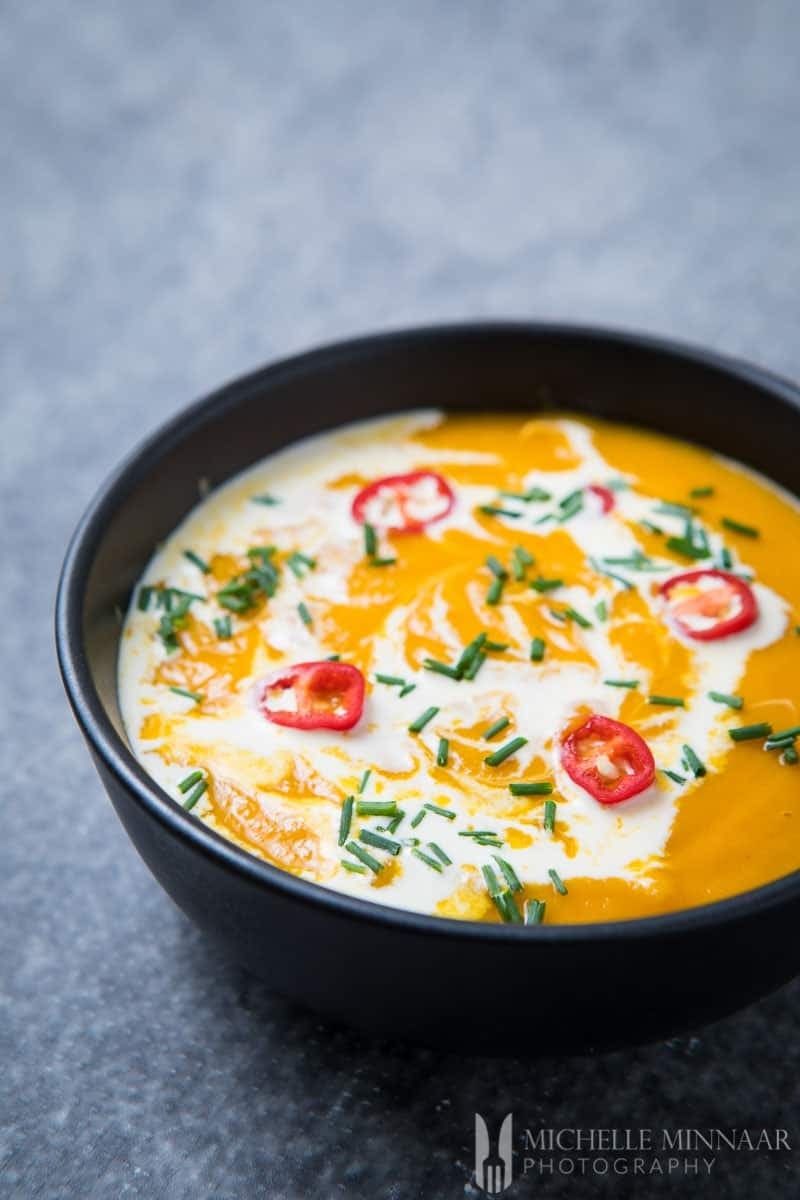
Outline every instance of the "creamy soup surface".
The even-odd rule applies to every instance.
[[[747,890],[800,867],[800,773],[795,742],[800,732],[800,505],[769,481],[697,447],[629,427],[564,416],[449,415],[427,410],[340,428],[270,456],[203,499],[154,555],[133,595],[121,643],[118,678],[123,718],[134,753],[174,801],[245,850],[303,878],[381,904],[457,918],[537,924],[630,918],[685,908]]]

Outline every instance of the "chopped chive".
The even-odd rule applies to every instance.
[[[454,812],[447,808],[435,804],[431,802],[425,802],[423,808],[428,811],[432,812],[449,820],[454,820],[456,816]]]
[[[492,652],[497,653],[501,653],[509,649],[509,643],[505,643],[490,641],[486,641],[484,644],[484,649],[487,653]]]
[[[406,680],[400,677],[378,673],[375,676],[375,680],[380,683],[390,686],[405,686]]]
[[[685,702],[683,698],[651,694],[647,700],[648,704],[659,706],[680,707],[685,707]]]
[[[524,492],[501,491],[500,495],[508,498],[517,499],[523,502],[531,502],[536,501],[541,502],[545,502],[553,498],[550,493],[539,487],[535,486]]]
[[[800,725],[777,731],[770,734],[771,740],[776,739],[780,739],[800,736]]]
[[[272,544],[267,546],[256,546],[248,548],[246,552],[247,556],[252,560],[256,560],[263,564],[269,563],[269,560],[276,554],[277,547]]]
[[[792,745],[786,749],[781,757],[782,763],[786,765],[796,765],[798,762],[798,752]]]
[[[563,579],[547,579],[539,576],[537,579],[530,581],[529,587],[541,594],[551,591],[563,586]]]
[[[204,699],[204,694],[196,692],[176,686],[170,686],[169,690],[175,694],[191,700],[196,704],[200,704]]]
[[[536,526],[540,526],[551,521],[555,521],[557,519],[553,513],[545,513],[545,514],[536,519],[533,523]]]
[[[484,740],[490,740],[505,729],[510,723],[510,719],[504,716],[495,722],[485,730],[482,736]]]
[[[487,659],[487,655],[481,649],[472,660],[464,672],[463,678],[469,681],[473,680]]]
[[[731,552],[727,547],[723,546],[720,551],[720,563],[723,568],[730,570],[733,566],[733,556]]]
[[[313,569],[316,565],[316,560],[313,559],[300,552],[295,551],[290,554],[286,561],[287,565],[292,571],[296,578],[302,579],[306,571]]]
[[[730,708],[737,709],[742,709],[744,702],[743,697],[737,695],[720,693],[715,691],[710,691],[707,695],[713,701],[725,705]]]
[[[558,518],[562,523],[567,521],[580,512],[583,508],[584,502],[582,489],[577,489],[558,502],[558,507],[562,510]]]
[[[690,499],[700,499],[709,497],[715,494],[715,487],[706,485],[692,488],[689,492]]]
[[[568,894],[568,890],[566,886],[556,870],[552,868],[548,870],[548,874],[556,890],[560,895],[564,895]]]
[[[395,840],[384,836],[369,829],[363,829],[358,834],[359,840],[365,844],[385,851],[395,856],[399,854],[402,848],[401,844]]]
[[[395,816],[390,820],[386,826],[386,830],[391,834],[394,834],[399,826],[402,822],[405,816],[405,812],[399,809]]]
[[[553,608],[549,608],[548,611],[551,616],[555,619],[562,623],[566,623],[567,619],[566,613],[559,610]]]
[[[572,607],[568,607],[564,611],[565,616],[572,620],[582,628],[587,629],[593,628],[592,623],[577,610]]]
[[[525,909],[525,925],[537,925],[542,923],[546,909],[546,902],[535,899],[530,899],[526,902]]]
[[[313,623],[313,618],[308,608],[304,602],[300,602],[297,606],[297,610],[300,617],[304,624],[309,628]]]
[[[654,512],[686,518],[693,516],[696,510],[693,507],[678,503],[663,501],[653,508]]]
[[[372,773],[372,769],[366,769],[362,775],[358,788],[358,793],[363,795],[370,777]]]
[[[661,770],[663,774],[678,785],[682,785],[686,783],[685,777],[669,769],[662,769]]]
[[[358,863],[354,863],[344,859],[340,861],[343,868],[352,873],[362,875],[366,874],[366,867]]]
[[[279,504],[280,500],[268,493],[263,494],[251,497],[251,501],[266,506],[273,506]]]
[[[605,600],[601,600],[595,604],[595,612],[599,621],[604,622],[608,619],[608,608]]]
[[[541,662],[544,658],[546,647],[545,641],[540,637],[536,637],[532,639],[530,649],[530,660],[534,662]]]
[[[642,520],[640,523],[647,531],[655,535],[663,535],[663,529],[649,520]]]
[[[225,640],[230,639],[233,635],[231,616],[227,615],[220,618],[214,618],[213,623],[216,635],[219,640]]]
[[[493,855],[494,860],[499,867],[507,883],[509,888],[512,892],[522,890],[523,886],[512,865],[505,859],[497,855]]]
[[[449,739],[442,737],[439,741],[436,762],[439,767],[446,767],[448,762],[449,752]]]
[[[483,837],[498,837],[496,831],[478,830],[470,830],[468,831],[463,831],[459,832],[458,836],[465,837],[472,837],[476,838]]]
[[[442,849],[435,842],[430,842],[428,845],[430,849],[444,865],[452,865],[452,861]]]
[[[392,800],[364,800],[358,799],[356,802],[356,811],[359,816],[387,816],[392,817],[396,815],[397,811],[396,801]]]
[[[728,733],[730,738],[735,741],[742,741],[768,737],[773,734],[773,728],[771,724],[767,722],[762,722],[751,725],[729,728]]]
[[[794,745],[797,738],[790,736],[781,738],[769,737],[764,744],[764,749],[768,751],[777,750],[781,750]]]
[[[523,782],[511,783],[509,786],[510,793],[515,796],[538,795],[548,795],[552,793],[553,789],[553,784],[549,781],[537,781],[533,782]]]
[[[667,548],[680,555],[689,559],[698,560],[710,557],[710,551],[707,545],[694,543],[685,537],[670,537],[665,544]]]
[[[391,565],[395,565],[398,561],[396,557],[390,556],[385,556],[383,557],[373,557],[368,560],[368,566],[375,568],[387,567]]]
[[[414,683],[408,683],[401,689],[399,693],[399,697],[402,698],[414,691],[417,685]]]
[[[504,585],[504,579],[499,577],[495,576],[487,592],[486,599],[487,604],[493,606],[499,604],[502,596]]]
[[[181,781],[178,785],[179,790],[184,794],[188,791],[198,782],[203,778],[203,771],[198,769],[192,772]]]
[[[488,568],[498,579],[505,580],[508,576],[508,572],[501,562],[494,555],[488,555],[485,561]]]
[[[351,840],[346,843],[345,848],[356,858],[377,875],[383,868],[383,864],[367,851],[356,841]]]
[[[742,536],[750,538],[758,538],[761,532],[756,528],[740,522],[728,517],[722,517],[721,522],[722,526],[727,529]]]
[[[551,799],[547,799],[544,804],[544,814],[543,825],[544,831],[552,834],[555,830],[556,808],[557,810],[556,802]]]
[[[514,923],[518,924],[522,923],[522,917],[515,900],[512,890],[509,888],[503,892],[499,897],[493,897],[495,905],[500,913],[503,920],[508,923]]]
[[[191,562],[200,569],[203,574],[209,574],[211,570],[209,564],[193,551],[190,549],[183,552],[185,558]]]
[[[478,511],[488,516],[500,516],[508,518],[518,518],[523,514],[493,505],[487,504],[479,506]]]
[[[615,571],[604,566],[596,559],[590,557],[589,561],[591,566],[596,572],[609,578],[620,584],[625,590],[632,590],[634,585],[626,578]]]
[[[137,604],[139,611],[147,611],[149,607],[150,601],[155,590],[152,586],[141,586],[138,593]]]
[[[338,654],[331,654],[326,657],[325,661],[340,661],[341,656]]]
[[[432,706],[428,708],[408,726],[408,731],[412,733],[420,733],[431,720],[436,716],[439,711],[439,707]]]
[[[487,633],[481,632],[465,647],[456,663],[456,669],[460,670],[464,672],[475,658],[487,640]]]
[[[462,672],[457,668],[430,658],[425,658],[422,665],[424,669],[436,673],[446,676],[452,679],[459,680],[462,678]]]
[[[422,822],[427,814],[425,808],[421,808],[418,812],[412,819],[410,822],[411,828],[417,828]]]
[[[484,758],[484,762],[488,765],[493,767],[498,766],[515,753],[519,749],[526,744],[528,739],[524,737],[516,737],[502,746],[492,754]]]
[[[500,894],[501,888],[493,869],[489,864],[484,864],[481,869],[490,896],[494,897]]]
[[[435,870],[441,874],[443,870],[443,864],[435,858],[427,854],[417,847],[413,847],[411,853],[423,862],[429,867]]]
[[[638,688],[640,684],[640,680],[624,680],[604,679],[602,684],[609,686],[621,688],[634,689]]]
[[[187,812],[192,810],[205,792],[207,791],[208,785],[207,781],[204,779],[196,784],[196,785],[183,802],[183,807]]]
[[[694,751],[688,744],[684,744],[682,749],[687,768],[698,778],[706,775],[706,767]]]
[[[338,841],[338,846],[344,846],[348,839],[351,827],[354,804],[354,798],[351,794],[343,802],[340,818]]]
[[[366,522],[363,526],[363,533],[365,554],[371,558],[375,556],[377,552],[378,544],[377,534],[375,528]]]
[[[514,577],[517,581],[522,581],[525,576],[525,572],[528,567],[534,565],[535,561],[534,557],[523,546],[516,546],[513,551],[512,556],[512,570]]]

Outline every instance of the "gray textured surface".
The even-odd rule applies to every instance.
[[[139,0],[135,3],[6,5],[0,25],[0,403],[2,410],[3,567],[0,694],[3,716],[2,946],[0,1194],[15,1197],[325,1200],[337,1195],[431,1199],[469,1194],[472,1114],[514,1111],[528,1124],[777,1124],[796,1128],[798,985],[694,1037],[589,1060],[493,1063],[370,1043],[324,1027],[218,962],[144,871],[107,805],[61,695],[51,651],[50,610],[57,569],[67,536],[96,485],[135,439],[200,392],[273,356],[362,329],[470,315],[535,315],[631,325],[705,342],[800,377],[797,329],[800,14],[794,2],[657,3],[283,3]],[[684,1178],[640,1187],[638,1194],[797,1195],[796,1157],[740,1156],[719,1161],[712,1189]],[[541,1195],[629,1194],[624,1180],[565,1180],[538,1182]]]

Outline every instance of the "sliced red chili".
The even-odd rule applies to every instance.
[[[655,765],[652,753],[644,740],[634,729],[612,718],[598,714],[594,714],[562,740],[560,761],[570,778],[602,804],[615,804],[637,795],[652,784],[655,776]]]
[[[365,683],[361,671],[351,664],[328,661],[295,664],[274,673],[261,681],[257,690],[259,710],[271,723],[300,729],[351,729],[359,720],[363,712]]]
[[[671,619],[682,633],[695,640],[715,640],[740,632],[753,624],[758,616],[758,606],[754,592],[746,582],[729,572],[713,568],[701,568],[674,576],[663,583],[659,592],[666,602]]]
[[[374,481],[362,489],[353,500],[352,513],[355,520],[387,532],[404,533],[420,532],[429,525],[446,517],[455,504],[455,494],[447,481],[437,473],[426,469],[405,474],[384,477]]]
[[[603,515],[609,512],[615,507],[616,501],[614,492],[610,489],[602,485],[596,484],[590,484],[586,490],[594,495],[598,499]]]

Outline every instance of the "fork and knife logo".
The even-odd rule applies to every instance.
[[[497,1151],[493,1153],[488,1127],[483,1117],[476,1111],[475,1118],[475,1176],[477,1186],[490,1195],[498,1195],[507,1189],[512,1181],[512,1156],[513,1122],[512,1113],[508,1113],[501,1124],[497,1140]]]

